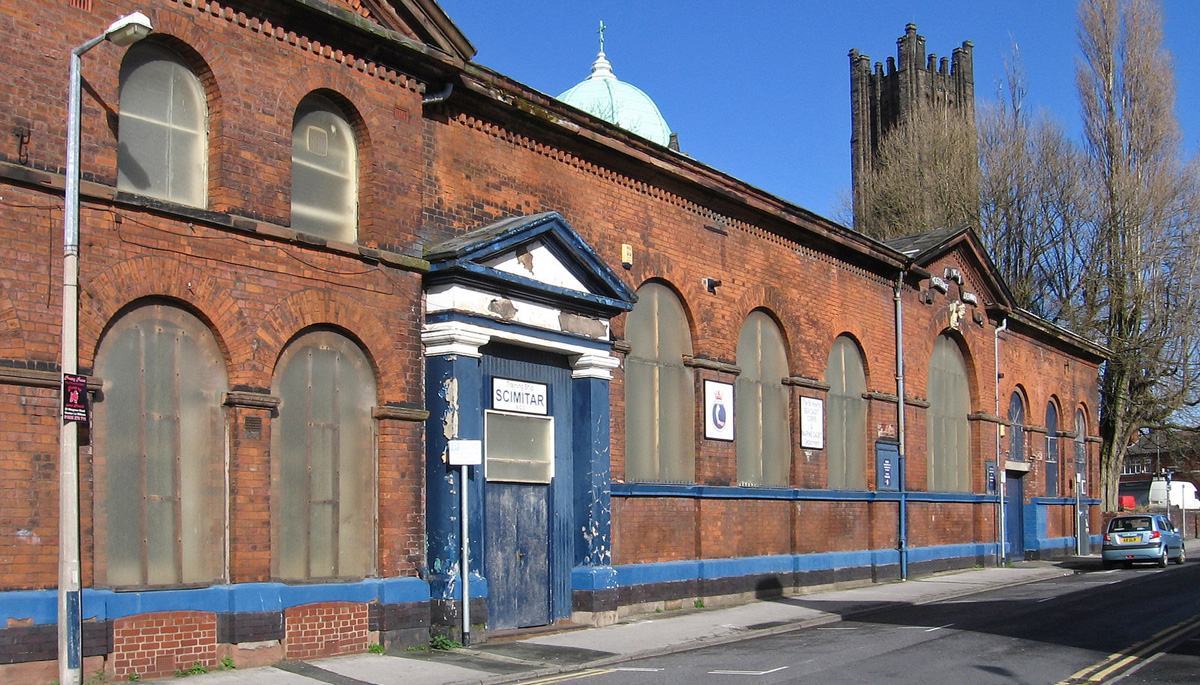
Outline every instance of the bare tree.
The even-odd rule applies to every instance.
[[[1044,115],[1033,118],[1025,108],[1026,88],[1016,45],[1008,65],[1006,84],[997,101],[982,108],[979,123],[979,233],[997,266],[1005,276],[1018,306],[1054,321],[1061,320],[1079,298],[1080,281],[1091,248],[1086,223],[1087,192],[1083,181],[1084,161],[1080,149],[1068,139],[1061,127]]]
[[[1113,355],[1102,368],[1099,416],[1104,505],[1114,509],[1125,449],[1139,428],[1185,424],[1180,417],[1200,406],[1200,293],[1200,164],[1184,162],[1176,117],[1174,72],[1162,40],[1162,12],[1155,0],[1081,0],[1077,81],[1084,122],[1085,140],[1076,145],[1047,117],[1026,112],[1024,81],[1015,49],[1005,89],[995,104],[982,108],[978,126],[943,108],[929,106],[886,134],[864,194],[864,216],[855,217],[855,228],[881,238],[964,224],[976,226],[1020,306],[1106,345]]]
[[[979,209],[976,182],[978,175],[975,122],[957,109],[927,103],[919,107],[905,120],[891,130],[881,141],[873,167],[864,185],[864,216],[855,216],[855,229],[881,239],[917,233],[948,226],[977,225]]]
[[[1161,9],[1152,0],[1082,0],[1079,35],[1082,55],[1076,73],[1084,120],[1088,184],[1092,187],[1094,256],[1082,280],[1082,296],[1072,314],[1076,330],[1093,332],[1113,353],[1102,369],[1100,414],[1101,464],[1105,508],[1114,509],[1125,450],[1140,426],[1160,424],[1185,404],[1195,403],[1198,381],[1195,309],[1197,303],[1196,176],[1182,161],[1178,125],[1174,116],[1175,88],[1172,65],[1162,45]]]

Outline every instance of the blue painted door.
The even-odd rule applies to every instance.
[[[550,581],[548,558],[548,486],[495,482],[487,482],[486,487],[486,519],[485,528],[486,572],[488,580],[488,627],[493,630],[545,625],[551,622]]]
[[[569,542],[573,509],[568,502],[555,502],[570,491],[571,459],[570,370],[562,357],[514,347],[490,345],[483,348],[485,409],[494,408],[492,395],[493,379],[497,378],[545,385],[547,390],[547,416],[553,417],[553,476],[548,483],[513,482],[486,475],[484,486],[484,573],[488,583],[488,629],[492,631],[546,625],[570,615],[570,565],[572,556],[566,546]],[[531,415],[535,423],[541,416]]]
[[[1025,554],[1024,539],[1023,472],[1007,472],[1005,497],[1006,537],[1008,552],[1007,559],[1013,561],[1023,561]]]

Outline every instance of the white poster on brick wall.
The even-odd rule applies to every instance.
[[[808,397],[800,397],[801,449],[824,449],[824,416],[823,399]]]
[[[734,385],[705,379],[704,383],[705,401],[705,438],[711,440],[734,441]]]

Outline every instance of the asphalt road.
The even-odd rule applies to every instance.
[[[897,606],[829,625],[625,663],[618,667],[559,675],[526,683],[581,681],[589,685],[698,683],[804,683],[1023,684],[1120,682],[1127,683],[1200,683],[1200,561],[1183,565],[1082,572],[1075,575],[922,606]],[[800,602],[834,612],[839,608],[817,598],[789,597],[777,601]]]

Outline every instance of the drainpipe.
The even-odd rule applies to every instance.
[[[905,386],[903,333],[903,322],[901,292],[905,270],[901,270],[897,277],[894,292],[895,323],[896,339],[896,380],[898,400],[897,416],[898,448],[899,524],[898,540],[901,580],[908,580],[907,516],[906,450],[905,429],[905,399],[906,395]]]
[[[1004,504],[1006,484],[1006,472],[1002,458],[1001,435],[1002,426],[1000,422],[1000,386],[999,355],[999,334],[1007,329],[1008,321],[1005,317],[1000,325],[994,331],[995,404],[997,421],[996,428],[996,472],[998,498],[999,546],[997,557],[997,566],[1001,566],[1007,557],[1006,550],[1006,513]]]
[[[447,100],[453,92],[454,86],[453,82],[447,82],[442,90],[436,93],[428,94],[428,93],[423,97],[422,104],[427,105],[438,103]]]

